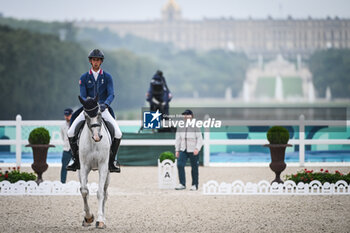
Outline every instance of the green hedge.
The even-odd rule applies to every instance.
[[[0,182],[6,180],[10,182],[11,183],[15,183],[20,180],[26,181],[35,180],[38,178],[33,173],[21,172],[19,166],[16,170],[15,166],[12,171],[5,171],[4,174],[1,170],[0,173]]]
[[[157,146],[151,146],[147,145],[143,146],[124,145],[119,148],[118,154],[118,160],[122,166],[157,166],[159,157],[162,152],[166,151],[175,151],[175,145]],[[131,139],[129,140],[138,139],[151,139],[155,140],[168,139],[175,139],[175,133],[134,133],[124,132],[123,135],[123,139]],[[203,165],[203,148],[199,153],[199,159],[200,165]],[[190,165],[190,161],[188,160],[186,165]]]
[[[342,174],[341,172],[337,171],[333,174],[328,171],[329,170],[322,169],[321,168],[319,172],[314,172],[313,170],[309,170],[305,169],[301,171],[299,171],[295,174],[287,175],[285,177],[286,180],[291,180],[295,182],[296,184],[300,182],[307,183],[309,183],[314,180],[318,180],[319,181],[323,184],[326,182],[333,183],[335,183],[340,180],[343,180],[350,184],[350,172],[347,174]]]

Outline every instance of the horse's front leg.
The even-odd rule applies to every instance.
[[[108,196],[108,194],[107,190],[109,185],[110,179],[110,174],[108,171],[107,176],[107,177],[104,187],[104,192],[103,207],[102,205],[103,210],[103,214],[105,214],[105,204],[107,200]]]
[[[88,203],[89,190],[88,189],[87,184],[88,180],[88,176],[89,170],[82,164],[81,163],[81,168],[79,173],[79,177],[81,186],[80,191],[83,198],[85,215],[82,225],[86,227],[86,226],[90,226],[93,221],[94,221],[94,217],[90,210]]]
[[[96,227],[99,228],[104,228],[106,227],[105,222],[106,222],[104,208],[105,203],[107,199],[107,189],[109,181],[109,179],[108,160],[104,165],[99,166],[99,185],[97,194],[98,202],[98,215],[96,223]]]

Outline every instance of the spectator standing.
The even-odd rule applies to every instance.
[[[190,158],[192,170],[191,169],[192,181],[192,185],[190,189],[192,191],[198,190],[198,179],[199,173],[198,175],[199,159],[199,152],[203,144],[203,140],[201,132],[199,128],[195,127],[185,127],[183,128],[178,128],[176,133],[175,150],[175,154],[177,159],[177,165],[179,177],[179,185],[174,189],[178,190],[182,190],[186,188],[185,166],[188,158]],[[192,120],[193,116],[193,112],[191,110],[187,110],[182,113],[185,121]]]
[[[70,122],[73,111],[71,108],[68,108],[64,110],[64,115],[65,121],[63,125],[61,127],[61,137],[63,140],[64,141],[62,158],[61,177],[61,181],[62,183],[66,183],[67,172],[66,168],[68,164],[71,159],[72,155],[68,138],[67,134],[70,124]]]

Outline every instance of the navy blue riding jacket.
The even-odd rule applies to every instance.
[[[97,81],[95,81],[95,79],[93,75],[91,70],[82,75],[80,78],[79,84],[80,88],[80,95],[84,100],[88,97],[94,98],[98,92],[99,98],[99,103],[102,104],[102,103],[107,104],[109,107],[114,98],[114,90],[112,76],[106,72],[101,69],[97,79]]]

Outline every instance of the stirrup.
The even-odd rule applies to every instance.
[[[68,171],[75,171],[81,168],[80,167],[79,161],[73,160],[73,163],[72,164],[67,166],[66,169]]]
[[[110,162],[109,167],[109,171],[112,172],[119,173],[121,172],[120,165],[117,161],[113,161],[112,164]]]

